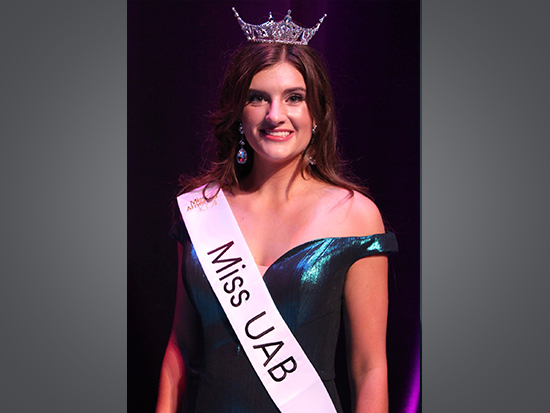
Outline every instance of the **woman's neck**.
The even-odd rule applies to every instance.
[[[249,193],[254,193],[258,196],[269,198],[275,201],[285,201],[300,193],[311,186],[311,178],[303,174],[300,163],[300,159],[296,159],[294,162],[283,165],[273,165],[264,163],[260,164],[255,164],[250,174],[242,181],[241,186],[242,191]]]

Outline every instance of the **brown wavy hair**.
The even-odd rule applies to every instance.
[[[181,176],[179,181],[182,187],[179,193],[187,192],[206,184],[216,185],[225,190],[240,185],[240,180],[250,173],[254,160],[252,148],[246,142],[245,147],[248,154],[248,161],[243,165],[236,163],[236,154],[240,147],[239,142],[240,138],[239,125],[241,114],[247,102],[250,84],[255,74],[280,62],[287,62],[297,69],[303,76],[306,86],[306,102],[310,114],[317,124],[317,128],[308,146],[302,155],[302,176],[308,175],[335,186],[347,189],[352,197],[354,189],[368,196],[367,189],[359,184],[356,178],[348,172],[342,159],[337,139],[336,118],[332,91],[325,64],[315,50],[308,46],[300,45],[253,43],[248,43],[235,52],[228,66],[222,83],[218,107],[211,117],[215,147],[214,161],[196,177]],[[309,163],[310,156],[315,159],[315,166]]]

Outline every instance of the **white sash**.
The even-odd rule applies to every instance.
[[[177,200],[184,221],[195,250],[208,280],[256,373],[280,411],[284,413],[302,413],[307,411],[319,413],[334,413],[336,410],[328,393],[318,374],[283,319],[274,303],[228,203],[221,189],[212,201],[208,202],[203,198],[203,187],[179,196]],[[218,188],[210,188],[207,196],[213,195]]]

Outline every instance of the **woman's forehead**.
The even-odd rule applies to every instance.
[[[255,89],[262,90],[266,88],[275,89],[281,89],[283,90],[293,88],[299,88],[306,89],[306,85],[302,74],[292,65],[286,62],[281,62],[257,72],[252,79],[250,86],[251,89]]]

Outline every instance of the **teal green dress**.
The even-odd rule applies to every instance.
[[[319,374],[339,413],[343,412],[335,384],[335,355],[342,316],[343,290],[346,274],[353,263],[362,258],[376,254],[397,252],[396,235],[388,232],[364,237],[341,237],[317,239],[298,246],[287,252],[273,263],[264,274],[264,280],[279,311]],[[184,246],[184,256],[182,278],[191,302],[199,315],[199,350],[189,361],[189,367],[192,373],[188,378],[184,412],[217,413],[275,413],[279,411],[264,388],[243,351],[235,334],[210,286],[182,223],[177,222],[170,233]]]

